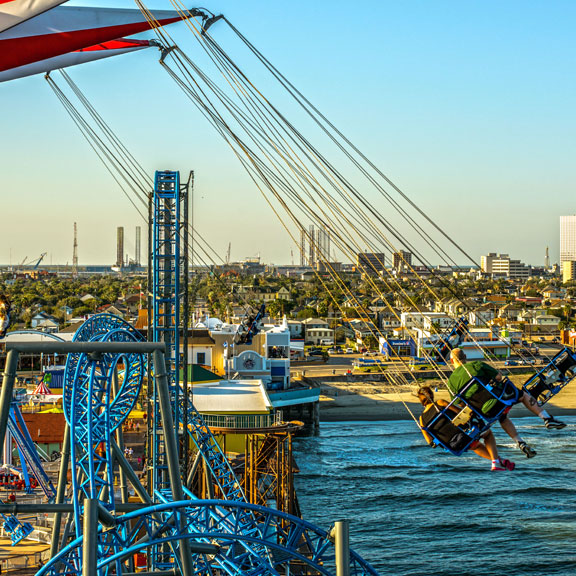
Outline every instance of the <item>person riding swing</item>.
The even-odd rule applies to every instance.
[[[420,418],[420,425],[423,436],[431,447],[435,447],[437,440],[455,452],[471,450],[481,457],[492,461],[492,471],[514,470],[515,464],[509,460],[499,458],[498,452],[494,435],[489,429],[482,433],[479,439],[471,441],[470,437],[452,421],[448,415],[442,413],[449,403],[441,399],[434,401],[434,393],[430,387],[424,386],[418,390],[418,397],[424,409]],[[456,416],[458,412],[457,408],[452,407],[448,409]],[[431,424],[435,438],[426,430]]]
[[[467,356],[461,348],[456,348],[451,351],[450,360],[455,368],[448,380],[447,387],[453,395],[461,393],[466,402],[476,409],[487,418],[493,418],[500,414],[499,421],[502,428],[517,444],[520,450],[529,458],[536,456],[537,452],[521,438],[515,426],[508,415],[513,405],[521,403],[531,412],[542,419],[547,429],[558,429],[565,428],[566,424],[556,419],[539,406],[535,398],[522,390],[518,390],[509,380],[504,378],[500,372],[484,362],[478,361],[467,362]],[[486,385],[492,386],[494,395],[487,390]],[[473,378],[477,381],[472,383]]]

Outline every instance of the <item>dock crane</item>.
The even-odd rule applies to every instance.
[[[40,264],[44,258],[47,254],[47,252],[43,252],[37,260],[33,267],[34,270],[37,269]]]
[[[37,269],[40,264],[44,258],[47,254],[47,252],[44,252],[35,260],[28,261],[28,257],[26,256],[21,263],[17,265],[17,270],[20,270],[26,265],[27,268],[31,266],[33,270]]]

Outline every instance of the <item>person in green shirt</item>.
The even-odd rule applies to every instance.
[[[447,383],[447,387],[452,394],[458,394],[474,376],[484,383],[492,382],[496,390],[499,383],[501,387],[498,393],[504,392],[504,398],[510,400],[515,397],[514,402],[502,413],[499,419],[500,424],[504,430],[517,444],[520,449],[529,459],[536,455],[536,451],[521,438],[508,414],[513,404],[521,403],[531,412],[542,419],[547,429],[559,429],[564,428],[566,424],[557,420],[538,405],[536,400],[530,395],[516,388],[509,380],[505,380],[500,372],[484,362],[480,361],[467,362],[467,358],[463,350],[458,347],[451,351],[450,360],[455,368]],[[490,396],[486,396],[486,392],[483,387],[477,384],[473,384],[465,392],[463,396],[474,407],[489,417],[492,410],[499,410],[498,400]]]
[[[435,439],[425,428],[432,423],[439,424],[436,428],[435,433],[440,441],[454,449],[461,449],[465,444],[456,445],[462,441],[467,442],[466,437],[462,438],[462,431],[453,423],[452,418],[460,412],[454,407],[447,408],[454,415],[438,416],[449,404],[443,399],[434,400],[434,393],[428,385],[418,389],[418,397],[424,409],[419,419],[419,423],[421,431],[428,444],[432,447],[436,446]],[[478,439],[471,443],[468,448],[481,457],[490,460],[492,464],[491,471],[513,471],[516,465],[508,459],[500,459],[494,435],[490,429],[482,434]]]

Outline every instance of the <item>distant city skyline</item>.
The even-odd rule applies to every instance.
[[[565,262],[576,261],[576,215],[560,216],[560,262],[561,266]]]
[[[473,257],[478,266],[482,253],[505,253],[530,265],[543,266],[547,245],[552,263],[559,263],[559,216],[575,213],[572,146],[576,123],[572,108],[576,95],[576,79],[565,71],[572,68],[573,22],[576,17],[576,2],[528,3],[518,1],[473,3],[376,0],[358,2],[351,17],[349,3],[338,0],[295,1],[288,5],[255,0],[249,3],[209,0],[200,4],[215,13],[221,12],[425,212]],[[47,252],[44,263],[73,263],[73,222],[78,224],[78,264],[113,264],[116,260],[116,229],[125,227],[125,252],[135,257],[133,230],[143,222],[78,132],[41,75],[0,84],[0,106],[11,113],[3,115],[3,215],[0,231],[0,262],[13,265]],[[233,155],[157,64],[158,54],[152,50],[68,70],[71,76],[151,176],[157,168],[195,172],[194,225],[224,261],[229,242],[233,261],[259,254],[264,262],[281,264],[299,260],[299,246],[292,242]],[[240,48],[222,20],[210,32],[281,110],[292,107]],[[169,30],[182,49],[196,58],[197,47],[184,25],[178,24]],[[97,5],[133,7],[127,0],[93,1]],[[171,9],[171,3],[159,0],[150,7]],[[342,41],[343,33],[354,32],[354,44]],[[306,135],[311,127],[304,122],[299,128]],[[387,214],[386,203],[377,208]]]

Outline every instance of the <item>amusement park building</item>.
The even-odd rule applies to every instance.
[[[214,372],[221,375],[229,375],[237,373],[241,379],[258,379],[263,381],[268,389],[288,389],[290,381],[290,332],[286,322],[279,326],[265,326],[256,334],[252,338],[251,343],[238,343],[239,325],[225,323],[215,318],[208,318],[202,324],[208,331],[215,344],[212,350],[211,363]]]

